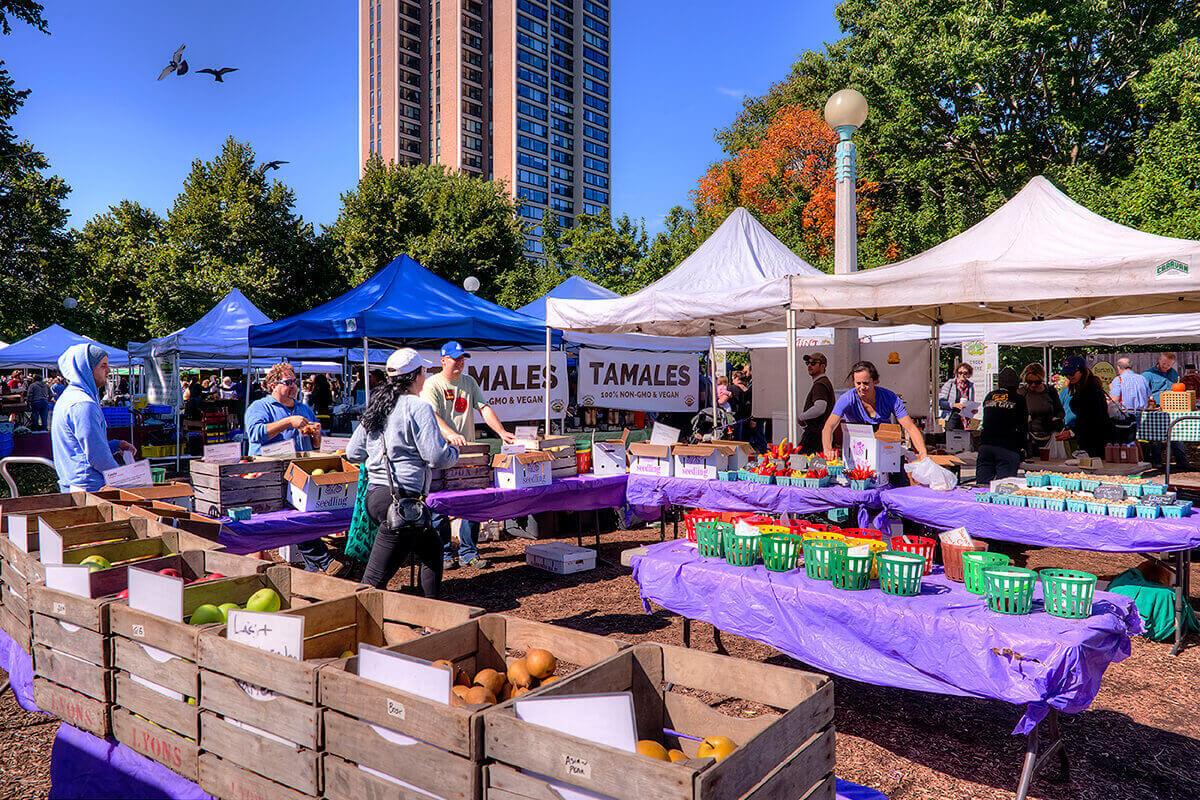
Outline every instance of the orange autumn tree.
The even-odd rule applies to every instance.
[[[779,238],[805,258],[815,263],[831,264],[835,226],[835,199],[834,164],[837,136],[818,113],[799,105],[788,105],[778,110],[757,145],[743,149],[737,155],[712,165],[700,180],[694,196],[698,212],[703,217],[722,219],[736,206],[748,207]],[[860,180],[858,187],[858,222],[861,235],[870,222],[874,207],[872,201],[877,188],[873,182]]]

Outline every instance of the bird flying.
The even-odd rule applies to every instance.
[[[238,70],[238,68],[223,67],[215,70],[210,68],[196,70],[197,74],[203,73],[212,75],[217,83],[224,82],[224,75]]]
[[[278,170],[283,165],[291,162],[284,160],[273,160],[263,164],[262,167],[263,171],[270,170]]]
[[[181,76],[187,73],[188,69],[188,62],[182,58],[186,44],[179,46],[172,56],[170,62],[162,70],[158,76],[157,80],[161,81],[170,74],[174,73]]]

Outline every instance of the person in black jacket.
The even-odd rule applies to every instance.
[[[976,470],[976,482],[981,485],[990,483],[994,479],[1017,476],[1028,435],[1028,413],[1025,400],[1018,392],[1018,376],[1014,369],[1004,368],[998,375],[999,387],[987,394],[982,405],[982,425]]]
[[[1045,370],[1041,364],[1031,363],[1024,368],[1022,375],[1022,385],[1018,390],[1025,401],[1029,417],[1029,445],[1028,452],[1031,457],[1037,457],[1039,449],[1049,447],[1051,440],[1063,428],[1065,415],[1062,403],[1055,388],[1047,385]]]
[[[1073,430],[1063,432],[1075,436],[1080,448],[1093,457],[1103,457],[1106,444],[1110,438],[1111,422],[1108,412],[1107,395],[1100,381],[1087,366],[1085,359],[1080,356],[1073,356],[1065,361],[1062,372],[1069,379],[1069,401],[1071,410],[1075,417]]]

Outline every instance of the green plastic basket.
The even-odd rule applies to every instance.
[[[982,573],[986,588],[987,603],[990,610],[997,613],[1012,615],[1030,614],[1034,589],[1038,576],[1035,571],[1015,566],[994,566],[983,568]]]
[[[726,533],[724,539],[724,550],[726,562],[732,566],[747,567],[754,566],[759,558],[761,546],[761,535],[757,531],[751,535],[738,535],[733,530],[733,526],[730,526],[731,530]]]
[[[982,572],[983,568],[1008,566],[1011,562],[1008,556],[998,553],[987,551],[964,551],[962,555],[964,582],[965,588],[973,594],[982,595],[986,593]]]
[[[899,596],[915,596],[920,593],[921,581],[925,567],[925,557],[916,553],[896,551],[886,551],[875,555],[880,588],[884,593]]]
[[[869,589],[874,554],[869,551],[866,555],[853,555],[848,552],[849,548],[833,552],[831,559],[832,583],[835,588],[853,591]]]
[[[716,558],[724,557],[724,539],[727,532],[732,533],[733,528],[732,524],[716,521],[703,521],[695,523],[695,528],[697,535],[697,545],[701,557]]]
[[[818,580],[832,580],[832,559],[834,554],[846,552],[847,547],[845,543],[840,541],[821,539],[805,539],[802,544],[803,550],[805,571],[808,578]]]
[[[761,539],[761,551],[764,564],[768,570],[779,572],[789,571],[796,568],[802,548],[802,537],[790,534],[762,534]]]
[[[167,471],[165,467],[151,467],[152,483],[156,485],[164,484],[166,481],[166,473]]]
[[[1065,569],[1042,569],[1040,575],[1043,585],[1043,595],[1046,612],[1054,616],[1070,619],[1082,619],[1090,616],[1098,577],[1085,571]]]

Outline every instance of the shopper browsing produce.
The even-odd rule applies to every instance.
[[[988,394],[983,401],[982,414],[982,426],[976,471],[976,482],[982,485],[989,484],[993,479],[1015,477],[1018,473],[1028,435],[1028,414],[1024,398],[1018,393],[1018,379],[1015,370],[1006,367],[998,374],[999,387]]]
[[[59,356],[58,368],[69,384],[56,403],[51,426],[51,439],[54,463],[60,488],[63,492],[74,490],[96,491],[104,486],[103,471],[118,467],[115,454],[122,451],[136,453],[134,446],[128,442],[107,439],[107,426],[99,402],[99,386],[105,385],[110,370],[107,353],[96,344],[76,344]]]
[[[1060,436],[1064,438],[1075,437],[1080,447],[1093,457],[1102,457],[1111,432],[1111,422],[1108,412],[1108,399],[1099,379],[1092,373],[1083,357],[1073,356],[1065,360],[1062,372],[1069,380],[1069,405],[1075,417],[1072,429],[1064,430]]]

